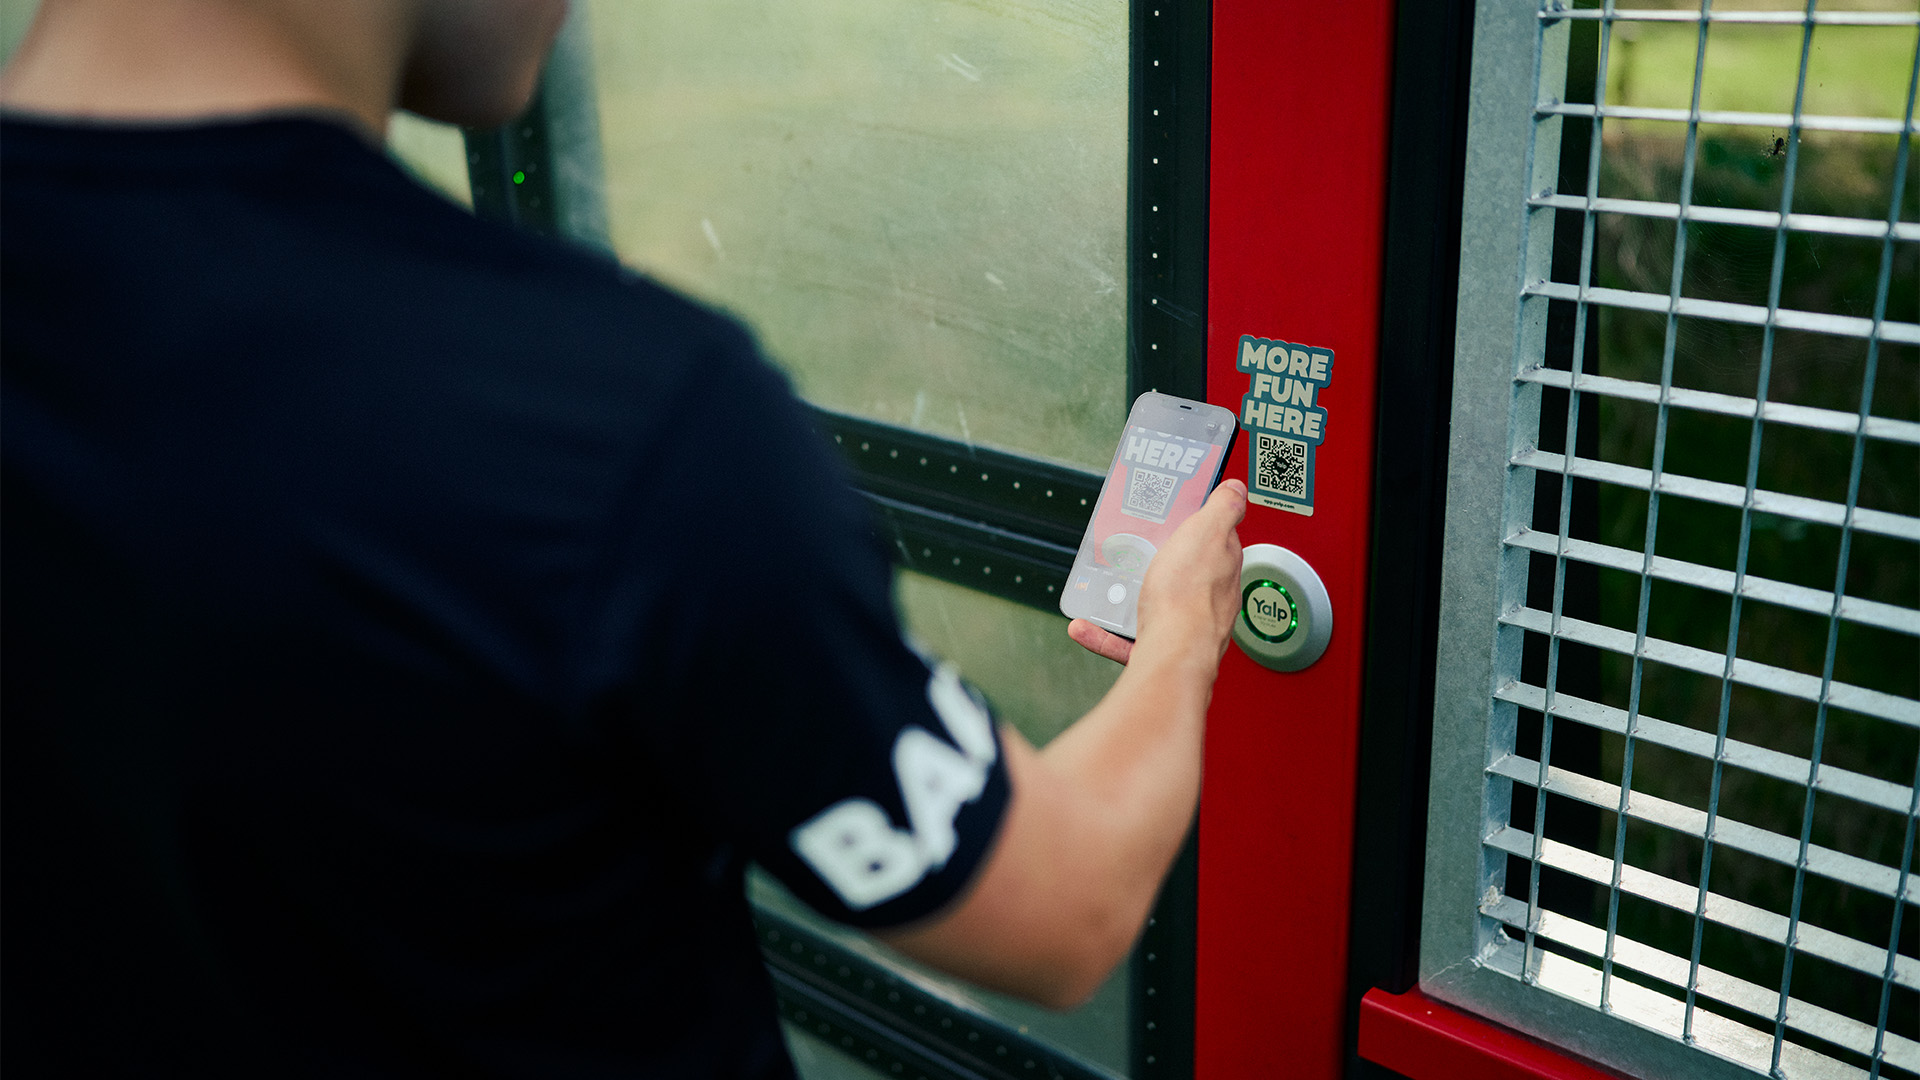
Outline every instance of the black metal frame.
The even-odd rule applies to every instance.
[[[885,1074],[929,1080],[952,1077],[986,1080],[1105,1080],[1105,1075],[1042,1042],[962,1007],[778,914],[758,908],[753,916],[783,1019]]]
[[[1099,491],[1102,475],[816,409],[818,428],[838,444],[875,513],[876,525],[904,567],[1052,613]],[[1133,0],[1130,27],[1127,370],[1129,400],[1147,389],[1204,399],[1211,0]],[[755,916],[783,1018],[888,1071],[935,1080],[1045,1076],[1073,1080],[1099,1073],[990,1018],[950,1007],[885,968],[777,915],[759,910]],[[1137,1080],[1185,1080],[1192,1075],[1197,877],[1191,837],[1162,890],[1130,967],[1131,1075]],[[498,128],[465,133],[474,211],[550,236],[562,231],[544,92],[521,119]]]
[[[1356,807],[1346,1012],[1347,1077],[1386,1080],[1398,1074],[1357,1057],[1359,999],[1375,986],[1401,993],[1417,982],[1417,970],[1445,488],[1473,0],[1399,4],[1395,29],[1370,556]]]
[[[465,137],[471,198],[475,213],[482,217],[507,221],[544,236],[559,235],[552,152],[544,92],[537,92],[523,117],[495,129],[467,131]]]
[[[1103,479],[1101,475],[824,410],[814,410],[820,430],[838,444],[875,511],[879,529],[903,567],[1044,610],[1054,611]]]
[[[1135,0],[1131,6],[1128,210],[1128,400],[1149,389],[1194,399],[1206,399],[1206,331],[1211,133],[1212,0]],[[1197,834],[1190,834],[1163,885],[1131,962],[1129,1063],[1131,1080],[1190,1080],[1193,1074],[1198,905]]]

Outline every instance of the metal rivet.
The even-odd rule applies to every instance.
[[[979,478],[983,481],[987,481],[989,478],[989,474],[983,472]]]
[[[961,562],[961,558],[957,556],[952,559],[952,565],[958,566]]]
[[[1016,575],[1014,579],[1015,583],[1018,584],[1022,583],[1023,579],[1023,575]]]
[[[870,449],[870,445],[867,441],[863,441],[861,444],[862,451],[867,451]]]
[[[983,574],[990,575],[992,571],[990,566],[983,566],[982,570]]]
[[[1021,485],[1020,481],[1014,481],[1012,486],[1016,490],[1020,489]]]
[[[889,452],[891,458],[898,458],[898,449],[894,449]]]

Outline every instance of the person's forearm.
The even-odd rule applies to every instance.
[[[1072,837],[1063,837],[1064,870],[1081,878],[1062,886],[1084,892],[1088,903],[1106,909],[1100,917],[1118,924],[1106,943],[1116,964],[1139,932],[1160,885],[1191,826],[1200,789],[1205,714],[1218,662],[1210,647],[1157,650],[1143,642],[1115,686],[1093,711],[1040,752],[1052,779],[1071,792],[1078,811]]]
[[[1244,512],[1245,486],[1230,480],[1163,547],[1141,590],[1141,637],[1131,644],[1082,620],[1070,624],[1069,632],[1081,645],[1128,666],[1099,705],[1040,752],[1011,728],[1003,729],[1002,744],[1013,795],[984,869],[958,905],[923,925],[886,933],[885,938],[916,958],[989,986],[1059,1008],[1076,1004],[1094,992],[1138,937],[1154,897],[1192,822],[1199,794],[1206,707],[1237,605],[1240,549],[1234,529]]]
[[[915,958],[988,986],[1057,1008],[1073,1007],[1089,997],[1124,956],[1140,932],[1155,894],[1190,825],[1197,801],[1204,715],[1216,663],[1205,655],[1142,648],[1100,704],[1042,751],[1036,751],[1012,728],[1002,728],[1002,740],[1014,798],[984,879],[958,910],[936,925],[882,934],[885,939]]]

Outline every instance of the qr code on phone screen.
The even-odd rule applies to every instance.
[[[1164,521],[1172,498],[1178,485],[1178,478],[1172,475],[1136,467],[1131,469],[1123,509],[1126,513],[1158,522]]]
[[[1260,433],[1257,438],[1257,486],[1275,494],[1301,499],[1308,497],[1306,466],[1309,447],[1306,443]]]

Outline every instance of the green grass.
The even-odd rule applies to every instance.
[[[1910,28],[1819,26],[1812,37],[1803,110],[1807,115],[1902,116],[1916,33]],[[1802,32],[1801,27],[1716,24],[1710,30],[1701,90],[1702,109],[1791,113],[1798,76]],[[1614,31],[1609,65],[1608,100],[1613,104],[1685,109],[1690,103],[1698,33],[1692,24],[1622,23]],[[1898,2],[1852,6],[1902,10]],[[1742,3],[1740,9],[1783,5]]]

